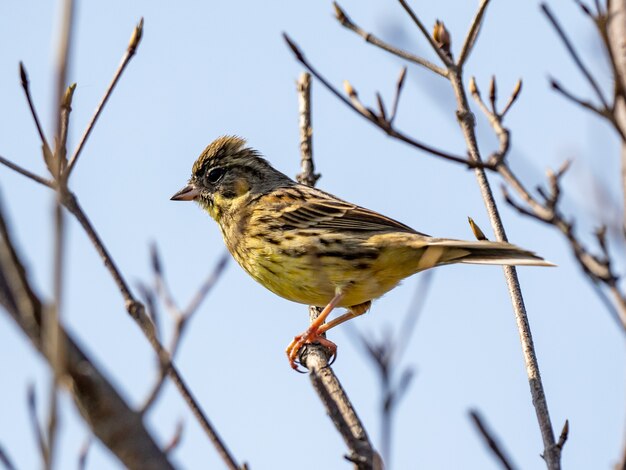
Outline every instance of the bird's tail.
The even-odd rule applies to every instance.
[[[439,265],[457,263],[503,265],[555,266],[534,253],[506,242],[478,241],[469,241],[434,238],[429,238],[424,245],[424,250],[419,262],[421,270]]]

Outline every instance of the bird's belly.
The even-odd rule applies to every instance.
[[[246,251],[235,249],[231,251],[236,260],[254,279],[276,294],[289,300],[307,305],[326,306],[339,290],[344,294],[340,307],[350,307],[378,298],[396,286],[406,275],[391,267],[383,253],[348,250],[332,250],[327,247],[309,246],[288,247],[263,244],[257,247],[248,246]]]

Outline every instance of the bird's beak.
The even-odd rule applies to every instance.
[[[176,193],[171,197],[171,200],[178,201],[191,201],[195,199],[200,196],[200,193],[193,184],[189,184]]]

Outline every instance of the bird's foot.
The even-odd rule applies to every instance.
[[[296,336],[286,349],[286,354],[287,354],[290,366],[295,370],[301,372],[298,366],[299,362],[298,360],[300,351],[305,344],[310,344],[317,343],[330,350],[330,360],[336,355],[337,347],[335,343],[325,338],[319,333],[318,328],[309,328],[300,335]]]

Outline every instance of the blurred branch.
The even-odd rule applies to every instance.
[[[41,456],[43,465],[48,468],[50,467],[50,452],[49,445],[39,422],[37,407],[37,399],[34,385],[30,384],[28,387],[27,393],[28,413],[32,429],[37,445],[37,447]]]
[[[79,453],[78,462],[77,466],[78,470],[85,470],[87,461],[88,454],[91,447],[92,441],[91,437],[87,437],[81,448]]]
[[[174,434],[167,445],[165,446],[164,451],[168,455],[172,453],[180,444],[182,440],[182,437],[184,429],[182,420],[177,423]]]
[[[381,398],[380,404],[381,420],[381,448],[385,464],[391,469],[391,450],[394,413],[415,375],[413,368],[409,367],[399,370],[402,358],[407,348],[419,317],[424,307],[426,299],[432,283],[434,271],[428,270],[420,275],[419,281],[411,303],[401,327],[395,337],[390,334],[385,334],[379,342],[369,334],[357,334],[358,341],[366,356],[373,364],[378,374]]]
[[[1,444],[0,447],[0,464],[4,465],[5,470],[16,470],[16,468],[9,456],[3,448]]]
[[[46,308],[41,322],[43,342],[52,371],[48,395],[49,404],[46,431],[46,439],[44,457],[44,468],[52,470],[55,453],[58,419],[58,391],[60,383],[66,376],[66,351],[61,338],[61,314],[63,305],[62,298],[64,282],[65,252],[65,219],[61,204],[63,184],[57,185],[53,213],[53,257],[52,278],[53,304]],[[74,29],[74,0],[66,0],[60,2],[61,14],[61,21],[56,64],[56,90],[53,111],[56,122],[53,159],[48,167],[56,182],[61,182],[61,174],[67,161],[67,141],[72,99],[75,85],[67,87],[67,77],[71,56],[72,36]],[[34,394],[31,402],[34,408]]]
[[[144,305],[135,298],[122,274],[85,213],[80,206],[77,198],[67,187],[69,172],[75,163],[83,146],[114,87],[131,57],[134,55],[142,35],[143,21],[139,22],[133,33],[125,56],[110,86],[97,109],[70,163],[67,167],[55,162],[60,162],[59,156],[65,158],[65,151],[60,151],[58,145],[52,160],[44,145],[44,159],[50,170],[54,180],[52,186],[57,192],[57,200],[76,218],[83,228],[115,282],[124,300],[127,312],[136,322],[158,356],[160,361],[209,439],[214,445],[227,466],[232,469],[237,469],[241,468],[236,462],[217,433],[171,360],[170,355],[160,342],[157,336],[155,326],[147,314]],[[9,167],[37,181],[30,172],[19,171],[18,166],[11,163]],[[69,117],[69,105],[65,108]],[[22,81],[24,86],[24,74],[22,74]],[[32,115],[36,120],[36,112]],[[29,91],[27,85],[24,91]],[[57,237],[58,241],[63,237]],[[58,139],[57,144],[62,142]]]
[[[178,307],[172,297],[167,283],[165,279],[161,261],[156,246],[152,245],[151,250],[152,265],[155,279],[155,291],[166,306],[174,320],[174,331],[169,348],[170,361],[174,359],[186,326],[203,301],[221,276],[230,257],[227,251],[222,255],[216,266],[192,298],[188,306],[182,310]],[[155,402],[164,384],[168,371],[167,364],[159,363],[159,376],[157,380],[140,409],[140,414],[145,414]]]
[[[150,467],[168,469],[173,468],[146,430],[139,415],[130,409],[110,383],[76,344],[63,327],[59,327],[59,341],[63,343],[66,375],[62,383],[73,398],[79,411],[92,431],[126,467],[137,469]],[[50,351],[44,346],[44,338],[42,328],[43,305],[30,286],[24,266],[17,254],[1,209],[0,210],[0,304],[26,335],[34,346],[50,364],[54,359],[49,356]],[[125,438],[133,435],[132,439]]]
[[[550,22],[563,43],[567,51],[580,71],[594,91],[603,108],[608,109],[609,105],[602,92],[599,85],[591,73],[582,61],[573,45],[567,36],[549,7],[545,2],[540,7]]]
[[[333,423],[348,447],[350,453],[345,457],[355,464],[355,468],[362,470],[383,470],[382,461],[372,446],[366,431],[344,390],[329,364],[330,351],[320,344],[307,344],[301,351],[299,357],[300,363],[308,369],[312,384]],[[314,173],[314,166],[312,150],[312,142],[310,77],[307,73],[303,73],[297,83],[298,100],[300,112],[301,164],[302,171],[297,178],[304,184],[314,185],[320,175]],[[309,306],[309,321],[313,322],[322,311],[318,307]]]
[[[485,442],[505,470],[512,470],[515,468],[500,446],[497,439],[489,429],[481,416],[477,410],[470,410],[469,414],[478,432],[483,438]]]

